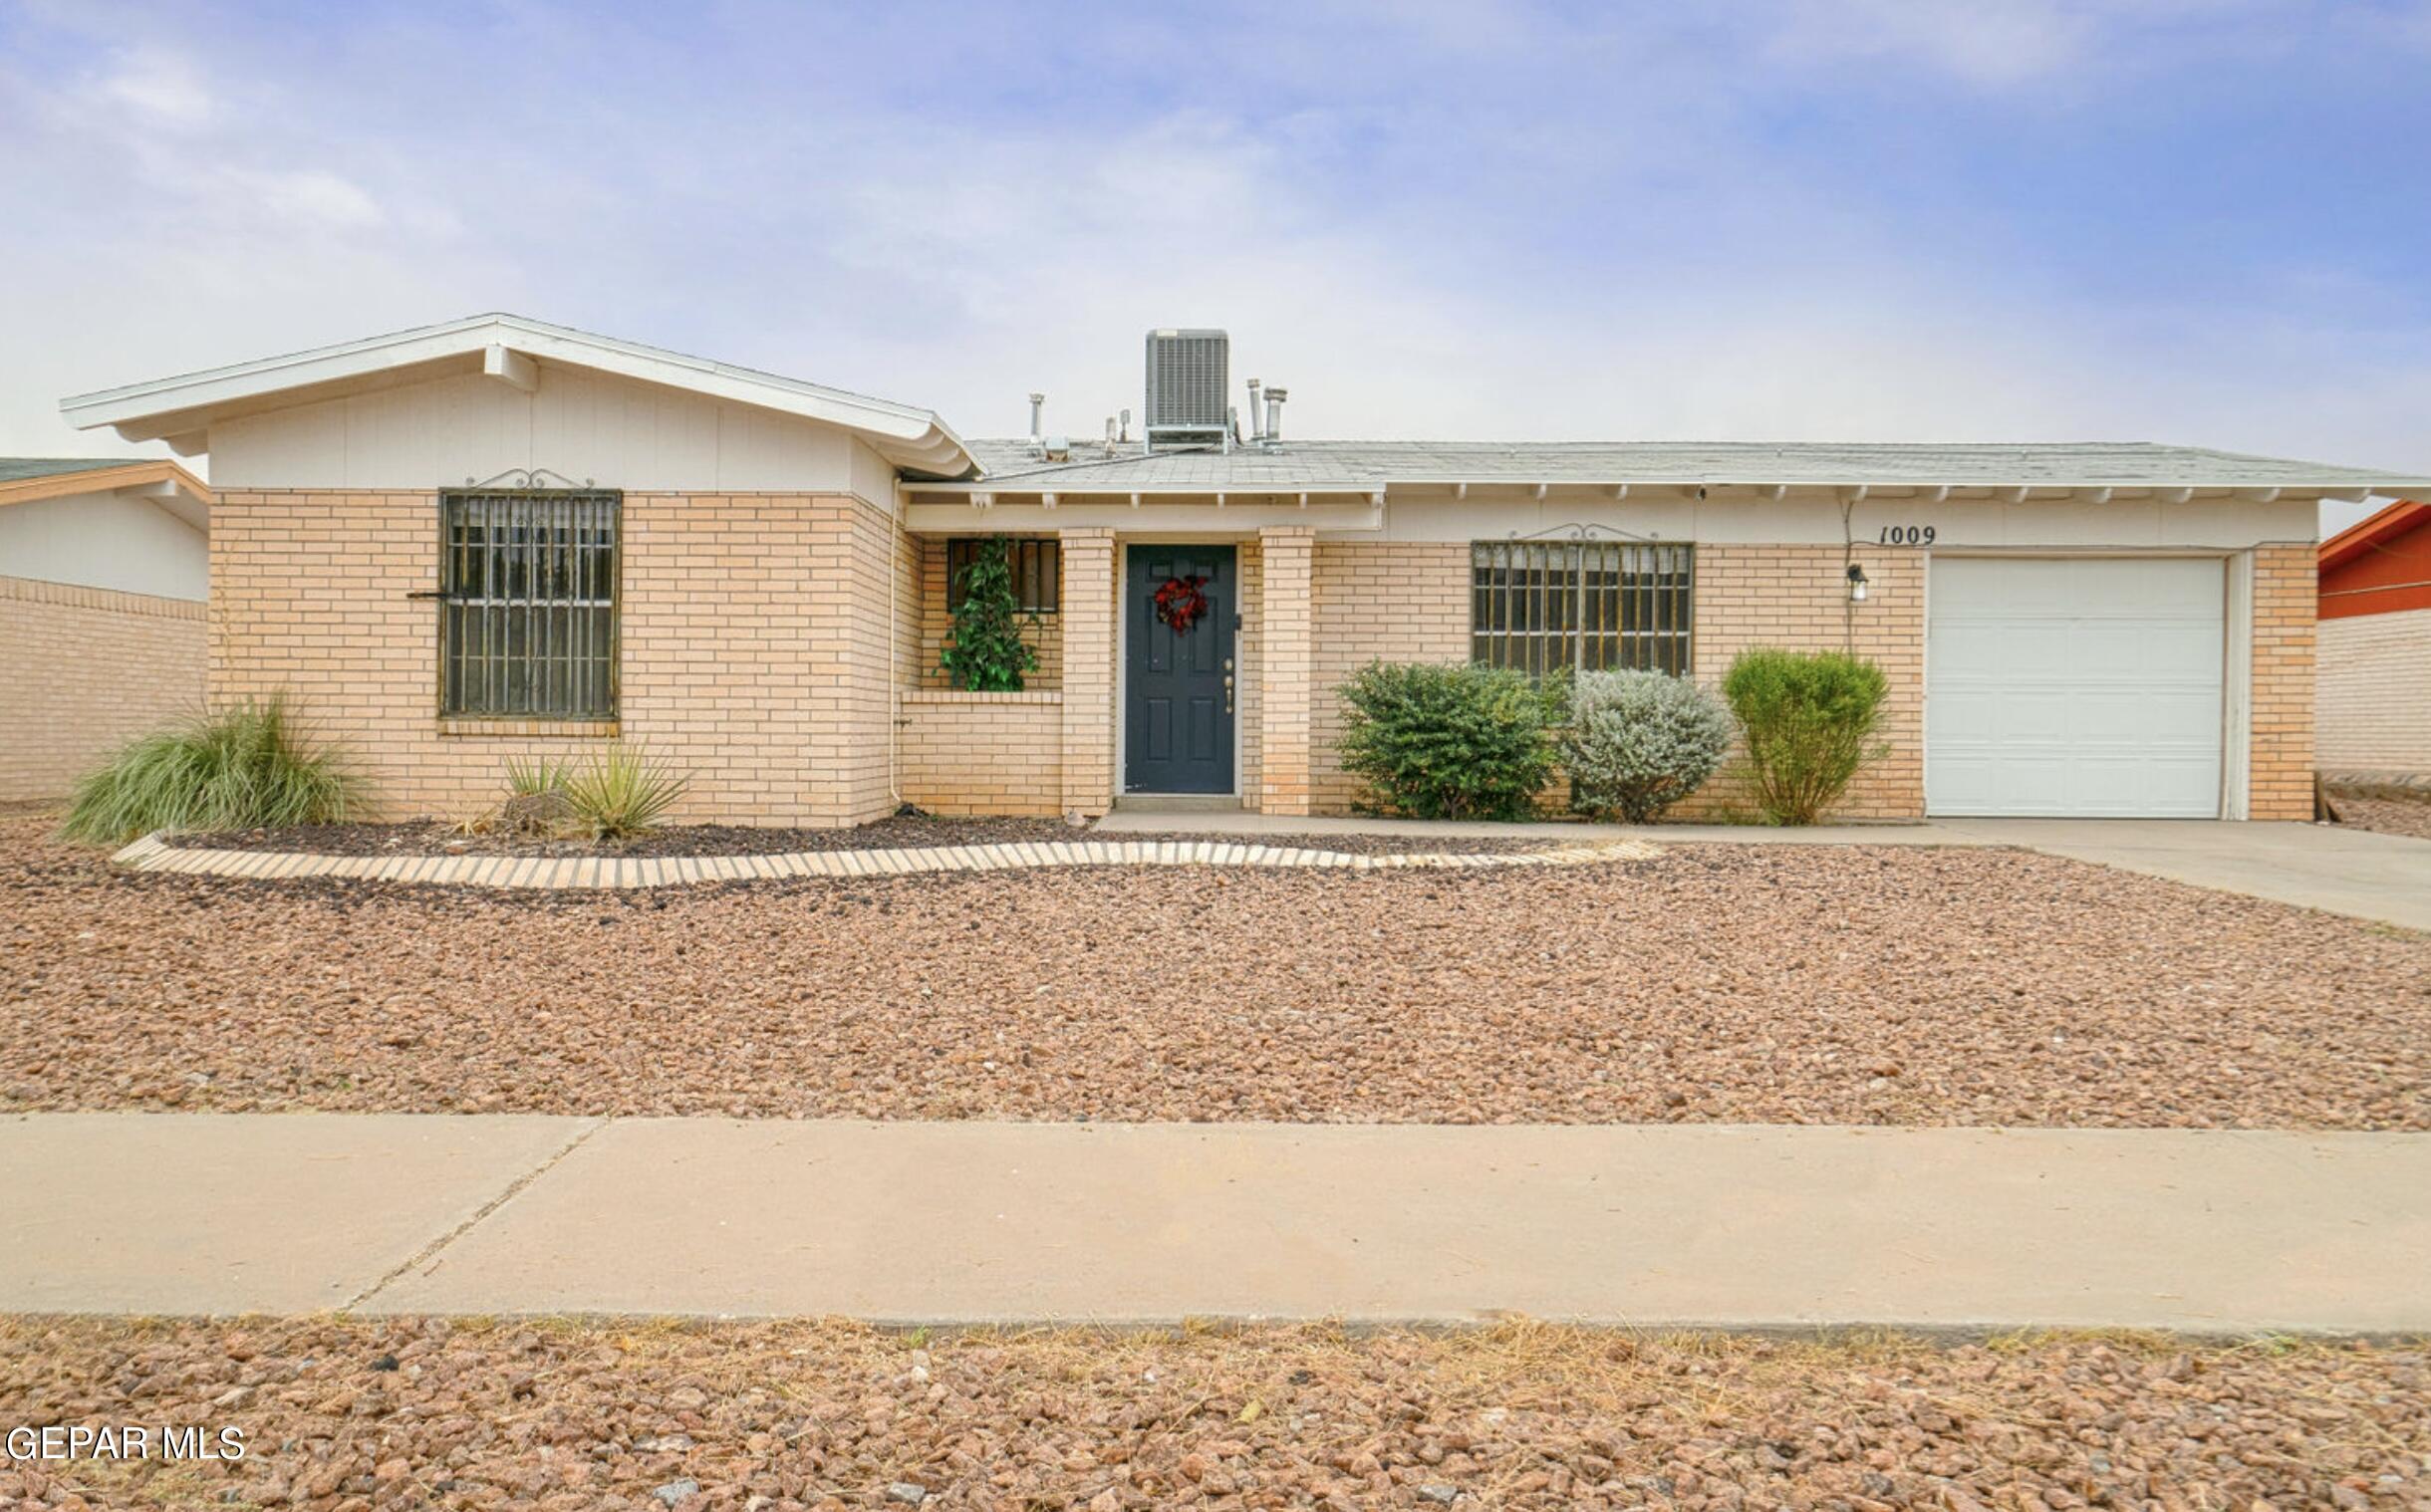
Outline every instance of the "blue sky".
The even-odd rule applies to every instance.
[[[1338,436],[2157,439],[2431,470],[2431,0],[2268,4],[2229,0],[1771,0],[1559,6],[1430,3],[1144,5],[329,3],[207,5],[0,0],[0,451],[109,451],[56,419],[61,394],[499,308],[935,406],[968,434],[1018,431],[1031,387],[1048,391],[1050,426],[1086,434],[1138,397],[1140,333],[1151,325],[1226,325],[1237,371],[1291,386],[1294,431]]]

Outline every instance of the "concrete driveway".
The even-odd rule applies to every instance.
[[[2011,845],[2191,883],[2431,932],[2431,841],[2310,824],[2102,820],[1939,820],[1922,828],[1981,843]]]

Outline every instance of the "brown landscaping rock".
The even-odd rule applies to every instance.
[[[1658,859],[1552,870],[1379,873],[1093,869],[714,885],[637,893],[501,893],[349,882],[263,882],[116,873],[23,820],[0,824],[0,1108],[511,1112],[948,1119],[1355,1122],[1702,1122],[2431,1130],[2431,937],[2047,857],[2012,851],[1673,844]]]
[[[498,809],[496,830],[508,836],[551,837],[578,818],[573,803],[564,793],[553,789],[545,789],[538,792],[516,795],[503,802]],[[468,851],[474,837],[465,837],[462,842]],[[298,850],[315,850],[313,846],[297,846]],[[266,837],[283,832],[258,832]]]
[[[1402,1507],[2173,1509],[2338,1508],[2409,1512],[2431,1498],[2431,1364],[2421,1344],[2193,1347],[2162,1339],[2049,1337],[1943,1348],[1890,1336],[1837,1345],[1708,1336],[1665,1340],[1512,1323],[1477,1333],[1345,1335],[1322,1327],[1109,1334],[1071,1329],[909,1338],[845,1325],[255,1320],[245,1325],[264,1385],[241,1409],[210,1404],[229,1324],[0,1319],[0,1417],[31,1422],[192,1421],[242,1429],[249,1453],[226,1467],[0,1464],[0,1503],[30,1507],[219,1505],[649,1508]],[[399,1354],[398,1411],[378,1420],[327,1409],[332,1390],[378,1349]],[[630,1431],[685,1388],[704,1398],[680,1449],[641,1453]]]
[[[2368,797],[2338,793],[2333,799],[2342,826],[2424,840],[2431,840],[2431,792],[2419,797]]]

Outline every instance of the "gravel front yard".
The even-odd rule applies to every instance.
[[[1047,1331],[921,1340],[835,1325],[453,1324],[407,1320],[145,1324],[34,1319],[0,1322],[0,1415],[15,1423],[170,1423],[242,1429],[249,1453],[230,1465],[0,1466],[0,1498],[26,1507],[250,1505],[594,1509],[995,1508],[1562,1507],[2053,1509],[2078,1507],[2413,1509],[2431,1492],[2431,1367],[2419,1346],[2185,1349],[2134,1340],[2021,1340],[1944,1350],[1895,1339],[1840,1346],[1726,1339],[1659,1341],[1519,1325],[1480,1334],[1343,1336],[1324,1329],[1117,1336]]]
[[[2353,828],[2431,841],[2431,797],[2412,799],[2334,795],[2333,800],[2342,823]]]
[[[461,1111],[1042,1120],[1725,1122],[2431,1129],[2431,938],[2050,858],[2001,851],[1679,845],[1652,861],[1526,873],[1345,873],[1106,869],[726,886],[630,894],[494,894],[358,882],[266,883],[110,873],[93,855],[48,844],[38,819],[0,828],[0,1109]]]

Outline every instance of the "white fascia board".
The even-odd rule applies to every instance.
[[[404,369],[486,353],[493,347],[526,359],[551,360],[833,424],[861,433],[877,451],[899,466],[952,477],[973,466],[967,447],[941,418],[929,410],[512,316],[495,314],[70,397],[61,402],[62,415],[81,430],[110,425],[131,440],[192,433],[208,425],[211,411],[291,390],[375,378]]]
[[[1853,494],[1873,502],[1894,502],[1887,490],[1907,490],[1949,497],[1962,490],[2050,495],[2144,495],[2190,491],[2198,495],[2226,496],[2264,488],[2277,490],[2280,497],[2363,495],[2397,498],[2431,491],[2431,478],[2369,475],[2302,481],[2266,477],[2186,483],[2147,479],[1999,481],[1879,478],[1868,481],[1760,480],[1692,476],[1634,474],[1606,479],[1564,479],[1549,484],[1552,490],[1580,490],[1607,493],[1615,487],[1746,491],[1775,497],[1787,491],[1825,493],[1844,500]],[[1366,495],[1379,489],[1449,491],[1473,503],[1491,503],[1493,489],[1516,495],[1534,495],[1543,484],[1513,478],[1396,478],[1368,483],[1267,478],[1180,483],[1077,483],[1030,475],[914,483],[910,486],[938,490],[981,490],[999,494],[1053,492],[1066,496],[1147,497],[1300,493]],[[1472,491],[1482,491],[1486,498],[1471,498]]]

